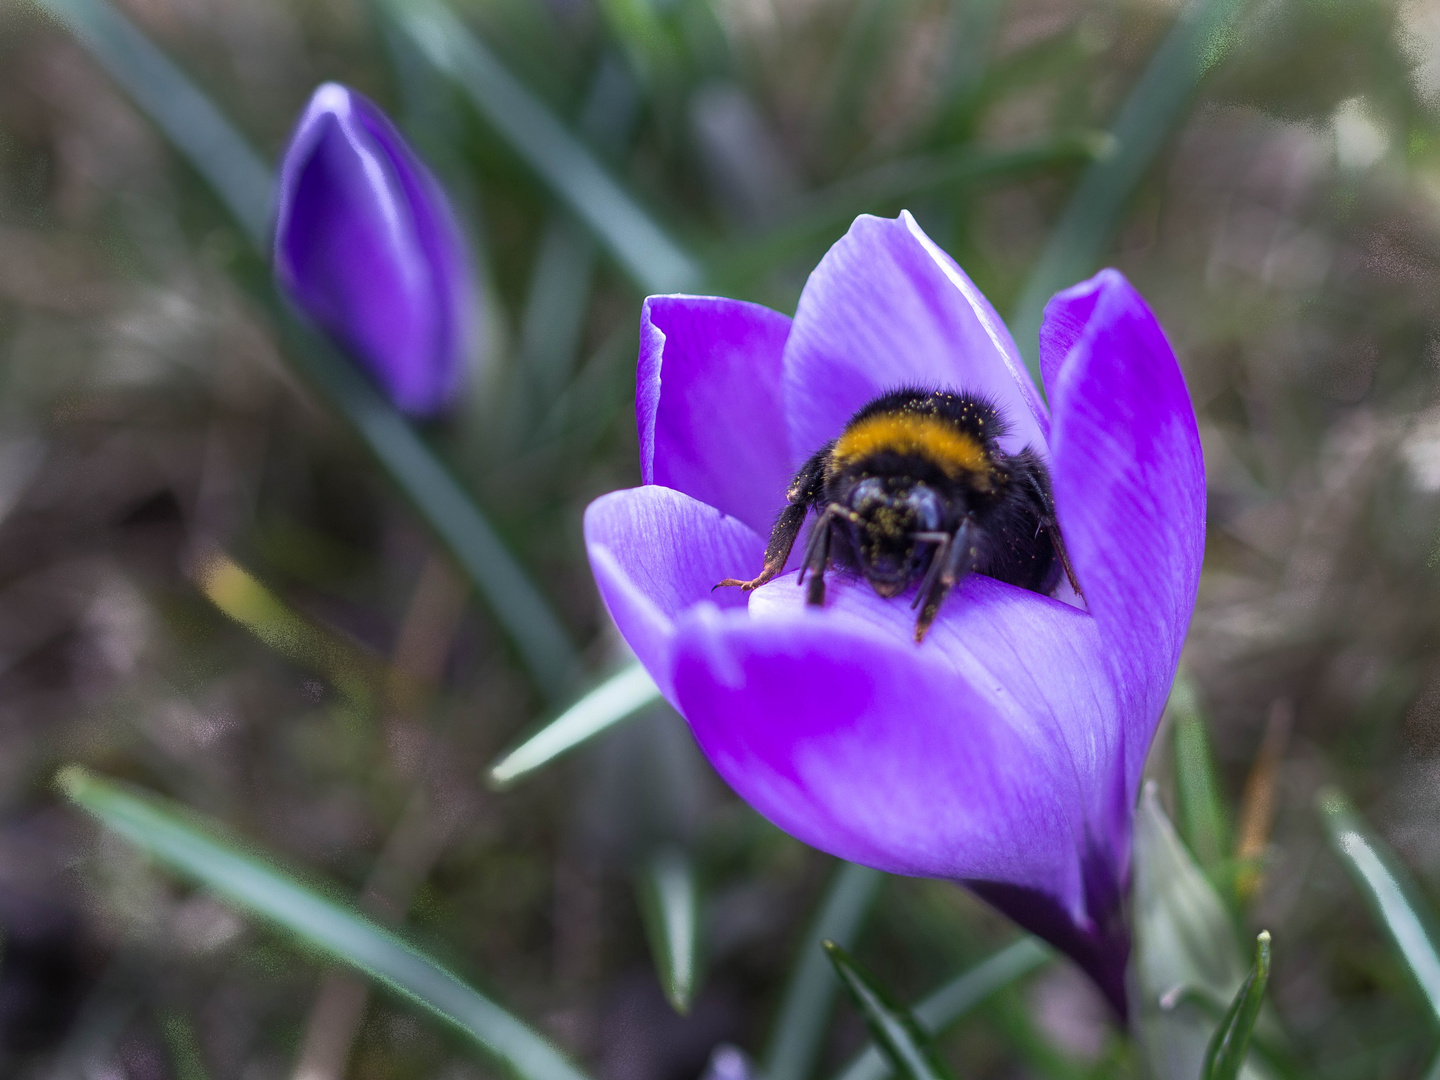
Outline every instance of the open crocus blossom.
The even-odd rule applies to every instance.
[[[637,394],[642,486],[596,499],[585,515],[586,542],[597,584],[619,629],[726,782],[773,823],[816,848],[887,871],[958,881],[1075,958],[1124,1016],[1132,813],[1146,751],[1167,698],[1196,596],[1204,535],[1204,475],[1195,417],[1177,361],[1150,309],[1120,273],[1108,270],[1056,296],[1047,307],[1039,344],[1048,413],[1002,321],[964,273],[905,213],[895,220],[860,217],[811,274],[792,320],[760,306],[715,297],[651,297],[643,308]],[[1031,446],[1049,463],[1056,514],[1084,598],[1057,599],[973,574],[947,598],[923,643],[916,644],[910,603],[878,596],[863,582],[834,575],[823,608],[808,607],[793,569],[752,592],[711,589],[724,578],[758,573],[768,535],[797,466],[838,434],[860,406],[902,385],[958,390],[986,396],[1008,421],[1007,453]]]
[[[378,107],[356,91],[329,82],[316,89],[291,138],[283,158],[278,189],[274,263],[277,279],[291,299],[363,364],[398,409],[423,417],[438,412],[453,398],[460,385],[471,336],[471,281],[465,243],[441,187]]]

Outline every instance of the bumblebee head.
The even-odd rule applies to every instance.
[[[860,480],[848,497],[850,542],[862,574],[881,597],[892,597],[902,592],[920,571],[921,559],[929,548],[917,540],[917,533],[932,533],[942,527],[943,511],[940,497],[929,485],[906,478],[882,478],[873,476]]]

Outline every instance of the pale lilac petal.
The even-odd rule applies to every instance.
[[[679,490],[742,521],[767,537],[791,479],[781,399],[781,356],[790,328],[790,318],[759,305],[711,297],[662,296],[648,298],[642,310],[636,404],[643,481]]]
[[[1075,778],[1076,814],[1084,832],[1106,849],[1127,847],[1129,816],[1115,763],[1123,754],[1123,727],[1115,722],[1116,698],[1102,652],[1104,646],[1093,617],[1067,604],[981,575],[970,577],[948,599],[922,644],[913,644],[914,611],[905,600],[880,598],[867,584],[833,572],[828,579],[826,605],[821,613],[834,627],[858,626],[875,629],[919,656],[937,656],[952,671],[995,695],[1011,725],[1024,732],[1026,742],[1062,754]],[[801,614],[806,600],[796,574],[788,574],[755,592],[749,607],[750,616],[761,622]]]
[[[824,609],[808,608],[793,573],[756,591],[747,614],[702,607],[679,620],[675,659],[675,698],[711,762],[744,799],[780,827],[823,851],[899,873],[948,878],[967,884],[1008,916],[1065,950],[1093,976],[1122,1016],[1126,1009],[1123,977],[1129,947],[1121,903],[1129,871],[1129,810],[1116,762],[1123,734],[1093,618],[1069,606],[985,577],[972,577],[954,594],[923,644],[912,643],[914,613],[902,601],[878,598],[865,584],[833,575]]]
[[[856,410],[880,394],[906,385],[961,390],[985,395],[994,400],[1012,426],[1006,448],[1016,450],[1028,444],[1044,453],[1047,431],[1044,407],[1006,328],[987,301],[952,260],[929,240],[907,212],[892,220],[862,215],[830,250],[811,275],[802,294],[784,356],[784,397],[791,465],[797,465],[838,434]]]
[[[1133,805],[1146,752],[1170,688],[1196,599],[1204,542],[1205,490],[1203,460],[1193,408],[1176,358],[1151,310],[1120,273],[1108,270],[1052,299],[1045,316],[1051,344],[1046,387],[1052,407],[1052,471],[1058,516],[1088,607],[1097,620],[1120,701],[1117,717],[1126,725],[1124,765],[1128,806]]]
[[[1075,918],[1084,918],[1079,858],[1084,828],[1075,811],[1083,801],[1068,751],[995,675],[977,669],[957,671],[941,648],[920,648],[839,602],[834,608],[724,612],[704,604],[677,621],[674,683],[678,704],[710,761],[743,798],[781,828],[814,846],[844,858],[901,874],[1016,882],[1057,896]]]
[[[592,502],[585,512],[584,535],[591,566],[602,597],[618,629],[667,698],[674,702],[671,675],[671,648],[675,617],[704,598],[726,607],[745,607],[746,595],[737,589],[711,590],[724,577],[748,577],[763,560],[764,541],[746,525],[682,493],[651,485],[610,493]]]
[[[1042,380],[1047,390],[1055,386],[1060,368],[1071,349],[1084,333],[1094,312],[1095,306],[1104,290],[1096,285],[1098,278],[1093,278],[1056,294],[1046,305],[1039,333],[1039,361]]]

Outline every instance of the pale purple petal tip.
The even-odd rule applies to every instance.
[[[1045,450],[1045,410],[1003,323],[963,272],[922,233],[909,214],[896,219],[859,216],[847,234],[831,248],[807,281],[785,349],[784,390],[792,467],[837,435],[856,410],[884,392],[906,386],[967,391],[987,396],[998,405],[1012,427],[1006,446],[1015,451],[1028,444]]]
[[[763,560],[763,540],[743,523],[687,495],[664,487],[652,485],[609,493],[589,504],[584,519],[585,544],[600,593],[617,627],[668,700],[674,701],[672,686],[672,645],[675,617],[704,599],[725,606],[745,606],[746,596],[737,589],[714,589],[721,579],[747,574]]]
[[[658,296],[648,298],[642,309],[636,403],[643,481],[677,489],[744,522],[765,536],[783,503],[790,476],[781,393],[781,358],[791,323],[787,317],[756,304],[708,297]]]
[[[1087,601],[1106,643],[1101,655],[1124,702],[1118,713],[1125,727],[1126,815],[1135,802],[1144,758],[1170,689],[1196,599],[1204,546],[1205,494],[1204,465],[1194,411],[1177,359],[1150,307],[1118,271],[1108,270],[1054,298],[1045,312],[1046,386],[1052,406],[1052,476],[1059,519]]]
[[[1079,870],[1072,834],[1076,779],[1063,753],[1045,744],[1039,731],[996,711],[994,688],[952,668],[940,650],[923,650],[866,622],[861,613],[843,608],[760,618],[701,605],[677,621],[674,666],[675,698],[715,768],[753,807],[794,836],[841,857],[901,874],[1020,882],[1049,892],[1058,888],[1072,914],[1082,911]]]

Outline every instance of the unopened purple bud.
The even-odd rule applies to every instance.
[[[431,415],[443,409],[459,390],[472,334],[471,279],[466,244],[441,187],[381,111],[364,96],[338,83],[325,83],[316,90],[295,129],[281,164],[273,264],[278,280],[290,299],[364,365],[398,409],[413,415]]]

